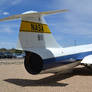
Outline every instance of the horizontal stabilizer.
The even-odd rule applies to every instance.
[[[44,15],[42,16],[47,15],[54,14],[63,12],[67,12],[69,10],[65,9],[63,10],[57,10],[53,11],[41,12],[30,13],[24,14],[15,15],[11,16],[1,19],[0,20],[1,21],[11,20],[16,19],[28,17],[32,17],[30,18],[34,17],[32,18],[40,16]]]

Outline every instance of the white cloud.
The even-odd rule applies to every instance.
[[[10,34],[14,32],[13,31],[11,27],[6,27],[6,25],[4,29],[4,26],[0,31],[0,33],[6,33]]]
[[[57,7],[61,9],[64,8],[62,9],[66,8],[64,9],[69,9],[69,12],[65,13],[64,17],[65,17],[64,23],[60,24],[63,25],[65,26],[63,27],[62,28],[63,31],[62,32],[73,34],[79,35],[90,36],[92,35],[92,11],[91,13],[92,9],[92,0],[57,0],[56,3],[58,5]]]
[[[9,15],[9,12],[3,12],[3,15]]]
[[[61,18],[59,16],[59,20],[58,22],[54,22],[54,24],[56,24],[55,28],[53,29],[58,31],[59,32],[54,32],[54,33],[56,36],[56,38],[58,41],[59,42],[65,46],[65,45],[69,46],[66,44],[70,44],[69,43],[73,45],[72,42],[73,44],[74,40],[77,40],[79,44],[81,44],[92,43],[92,11],[91,13],[92,9],[92,0],[56,0],[56,1],[53,7],[56,5],[57,5],[56,8],[59,9],[69,9],[69,12],[65,13],[61,15],[60,14]],[[58,17],[56,20],[57,21]],[[71,41],[68,41],[69,40]]]
[[[20,22],[16,21],[12,22],[12,21],[8,22],[1,22],[0,25],[0,48],[15,48],[16,46],[17,41],[18,37],[19,30],[20,24]]]
[[[21,3],[23,1],[21,0],[0,0],[0,8],[2,8],[3,6],[3,8],[7,7],[11,5],[16,5]]]
[[[0,48],[5,48],[9,49],[12,48],[16,48],[16,42],[0,42]]]
[[[14,0],[10,3],[13,5],[14,5],[18,4],[22,2],[22,0]]]
[[[4,23],[5,24],[1,23],[0,24],[0,33],[6,33],[11,34],[17,31],[14,30],[17,29],[19,29],[20,25],[20,23],[16,23],[12,22],[14,23],[8,22]],[[16,30],[18,31],[20,30]]]

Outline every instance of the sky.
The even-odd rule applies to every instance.
[[[66,9],[70,10],[68,12],[54,15],[46,16],[45,18],[47,22],[52,33],[56,39],[59,44],[63,47],[67,47],[77,45],[91,44],[92,42],[92,0],[0,0],[0,18],[2,18],[14,15],[23,13],[24,12],[32,10],[33,11],[38,11],[38,12],[54,10],[62,9]],[[19,29],[21,21],[19,20],[11,20],[13,21],[8,21],[0,22],[0,48],[5,48],[9,49],[12,48],[16,48],[16,45],[18,38]]]

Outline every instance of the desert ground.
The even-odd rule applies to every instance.
[[[27,73],[24,67],[23,63],[23,59],[3,59],[1,60],[0,61],[0,92],[92,92],[92,72],[85,68],[86,67],[81,66],[81,65],[75,68],[74,68],[73,72],[72,72],[68,74],[59,74],[57,75],[48,73],[50,74],[47,74],[31,75],[28,73]]]

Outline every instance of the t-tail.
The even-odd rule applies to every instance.
[[[52,34],[47,24],[46,23],[42,14],[37,14],[39,13],[35,14],[33,15],[35,16],[30,17],[26,17],[22,18],[20,29],[19,38],[18,45],[17,45],[18,47],[16,48],[25,50],[32,49],[37,49],[42,48],[40,49],[49,48],[58,48],[60,47],[58,43],[56,41],[52,35]]]
[[[49,11],[47,12],[34,12],[36,11],[27,12],[23,13],[23,14],[11,16],[3,19],[0,19],[0,21],[10,20],[15,19],[21,18],[21,24],[20,28],[19,37],[17,48],[17,49],[22,50],[34,49],[39,48],[59,48],[60,46],[56,41],[52,35],[52,34],[49,28],[44,19],[44,16],[47,15],[54,14],[62,12],[66,12],[67,11],[66,9],[64,10]]]

